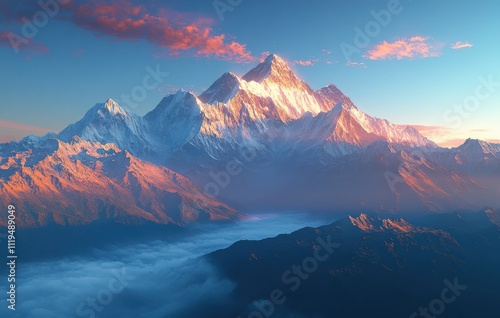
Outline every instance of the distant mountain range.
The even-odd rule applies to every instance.
[[[500,248],[499,210],[487,210],[473,214],[443,214],[420,217],[411,222],[400,218],[384,218],[362,214],[355,217],[351,216],[319,228],[304,228],[292,233],[258,241],[240,241],[225,249],[211,253],[205,257],[219,269],[224,277],[234,282],[236,287],[228,298],[224,307],[204,308],[203,317],[250,317],[259,315],[277,317],[314,317],[318,318],[337,317],[426,317],[425,312],[434,317],[497,317],[499,307],[497,302],[500,292],[496,287],[500,282],[500,257],[497,252]],[[193,312],[194,316],[201,313]]]
[[[4,203],[14,202],[21,206],[20,225],[34,227],[52,224],[87,224],[101,219],[136,224],[147,222],[182,225],[196,221],[231,220],[240,216],[234,209],[245,211],[272,209],[351,212],[360,210],[401,212],[475,210],[487,207],[500,207],[500,146],[477,140],[467,140],[464,145],[453,149],[441,148],[410,126],[396,125],[363,113],[334,84],[315,91],[291,71],[286,62],[276,55],[271,55],[241,78],[231,73],[224,74],[199,96],[184,91],[165,97],[154,110],[141,117],[122,108],[111,99],[90,109],[83,118],[57,134],[50,134],[43,137],[28,137],[20,141],[0,145],[0,200]]]

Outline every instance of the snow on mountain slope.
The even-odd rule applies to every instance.
[[[224,74],[217,80],[204,92],[199,96],[200,100],[208,104],[222,103],[226,103],[233,98],[236,93],[241,87],[241,80],[234,73],[229,72]]]
[[[152,150],[142,146],[149,144],[147,130],[141,117],[121,108],[114,100],[110,99],[106,102],[101,104],[97,104],[89,110],[81,120],[69,126],[61,132],[58,136],[61,140],[69,142],[75,135],[85,140],[95,142],[106,143],[111,142],[117,145],[121,149],[127,149],[137,154],[142,154]]]
[[[145,130],[148,132],[148,138],[151,143],[151,147],[158,150],[156,152],[163,155],[167,154],[181,147],[198,134],[205,116],[202,112],[198,98],[190,93],[182,90],[173,95],[165,97],[155,109],[145,115],[143,119],[146,126]]]
[[[205,221],[231,220],[237,218],[236,211],[208,196],[197,186],[183,176],[168,169],[139,160],[126,151],[122,151],[113,144],[101,144],[76,138],[67,143],[54,139],[47,139],[29,147],[24,147],[16,143],[4,144],[0,150],[0,192],[0,202],[14,202],[19,212],[17,216],[19,227],[38,227],[52,224],[67,225],[82,225],[104,220],[126,224],[142,224],[147,222],[182,225],[192,222]],[[0,224],[5,226],[4,219]]]
[[[315,91],[294,74],[283,59],[271,54],[264,62],[258,65],[241,78],[231,73],[226,73],[198,97],[189,92],[181,91],[164,98],[154,110],[141,117],[122,109],[112,100],[94,106],[83,119],[68,127],[56,137],[65,145],[80,144],[83,150],[96,144],[115,144],[115,168],[108,161],[108,155],[85,157],[79,156],[64,162],[69,166],[83,167],[90,160],[110,169],[91,172],[84,169],[78,172],[89,176],[98,172],[93,178],[123,192],[100,194],[92,192],[99,186],[88,182],[89,193],[101,202],[101,210],[114,205],[121,212],[128,205],[145,220],[153,219],[158,222],[183,222],[197,217],[194,209],[185,208],[178,218],[158,212],[162,203],[156,201],[157,190],[167,185],[157,184],[152,176],[169,174],[158,166],[168,167],[182,173],[201,186],[213,183],[213,173],[227,168],[228,163],[237,162],[242,172],[231,178],[231,186],[220,187],[220,198],[247,207],[257,203],[253,208],[320,209],[360,209],[400,211],[473,209],[486,202],[497,203],[500,192],[498,177],[478,180],[463,167],[471,165],[484,172],[484,167],[494,167],[500,176],[500,166],[495,166],[500,147],[471,141],[460,149],[441,149],[410,126],[392,124],[385,120],[372,117],[359,110],[334,84]],[[0,146],[0,178],[19,177],[19,167],[37,166],[50,154],[44,143],[50,144],[52,135],[39,139],[26,139],[20,143]],[[212,219],[228,216],[216,208],[210,198],[204,197],[210,205],[199,209],[207,211]],[[399,178],[395,190],[386,178],[388,172]],[[62,195],[56,199],[70,210],[70,200]],[[117,202],[106,203],[104,194],[119,197]],[[84,210],[90,210],[85,192],[82,188]],[[37,200],[34,193],[30,193],[30,200]],[[123,204],[122,198],[127,198],[128,204]],[[181,196],[189,197],[180,189]],[[134,192],[138,187],[142,194]]]
[[[436,149],[431,149],[425,153],[426,157],[436,162],[449,169],[475,174],[496,174],[500,175],[500,146],[495,144],[491,144],[485,141],[474,139],[468,139],[460,146],[455,148],[449,149],[440,148]]]
[[[281,58],[275,55],[270,55],[265,61],[250,71],[240,79],[235,74],[226,73],[206,91],[200,95],[200,100],[208,104],[203,106],[202,110],[206,115],[207,121],[203,124],[210,125],[215,122],[220,124],[204,131],[210,131],[215,135],[221,136],[222,134],[212,132],[238,124],[242,130],[247,122],[248,126],[254,124],[258,129],[252,132],[262,136],[264,131],[269,133],[265,135],[283,137],[281,132],[268,132],[276,126],[281,131],[283,126],[292,125],[291,134],[301,140],[300,134],[292,131],[300,125],[300,131],[309,130],[305,134],[306,138],[322,139],[329,143],[348,144],[355,147],[364,146],[378,139],[384,139],[394,143],[399,143],[411,146],[436,146],[412,127],[392,124],[385,120],[371,117],[357,109],[350,99],[333,85],[329,85],[315,92],[295,75]],[[317,124],[322,127],[330,127],[334,128],[330,135],[316,129]],[[331,120],[331,123],[317,123],[325,120]],[[275,125],[276,121],[285,125]],[[306,126],[307,121],[310,126],[308,130]],[[272,126],[265,125],[271,121]],[[331,115],[337,113],[341,115]]]
[[[315,95],[322,108],[322,111],[327,111],[331,109],[333,105],[341,104],[348,108],[354,105],[350,98],[347,96],[339,89],[333,84],[330,84],[326,86],[315,92]]]
[[[271,54],[266,60],[251,70],[241,78],[231,73],[226,73],[204,92],[199,97],[199,106],[205,117],[199,133],[189,144],[217,159],[234,152],[239,147],[251,148],[264,157],[283,157],[297,152],[298,149],[322,149],[334,157],[348,154],[377,140],[382,139],[412,147],[420,146],[438,147],[414,129],[408,126],[392,124],[385,120],[371,117],[360,111],[335,85],[329,85],[315,92],[295,75],[281,58]]]
[[[469,157],[469,159],[475,160],[482,159],[486,156],[492,155],[495,156],[500,154],[500,149],[499,145],[491,144],[485,141],[474,139],[467,139],[462,145],[456,148],[456,151],[461,154],[465,157]]]
[[[226,73],[198,97],[188,92],[180,91],[163,99],[158,106],[142,118],[122,109],[112,100],[97,105],[88,112],[83,119],[62,131],[58,137],[67,142],[75,135],[90,141],[115,143],[119,148],[128,150],[134,155],[149,161],[164,164],[173,153],[186,151],[186,147],[216,159],[231,156],[242,147],[250,148],[266,157],[283,156],[272,152],[282,150],[286,155],[303,144],[304,139],[313,138],[332,156],[344,155],[380,139],[409,146],[421,146],[436,147],[433,143],[408,126],[396,125],[367,115],[356,108],[350,99],[334,86],[330,85],[316,92],[294,74],[283,59],[272,54],[241,78],[231,73]],[[324,127],[328,132],[318,130],[318,126]],[[304,136],[297,134],[294,129],[303,132]]]
[[[202,102],[208,104],[225,104],[226,108],[231,109],[237,112],[245,105],[253,120],[272,119],[288,122],[301,117],[305,112],[319,113],[322,109],[315,96],[315,92],[304,82],[295,75],[281,58],[275,55],[270,55],[260,64],[251,70],[241,78],[231,73],[226,73],[213,84],[203,93],[199,97]]]

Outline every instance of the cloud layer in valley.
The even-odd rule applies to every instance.
[[[152,318],[175,317],[185,317],[187,312],[198,306],[223,304],[235,287],[234,283],[221,276],[213,266],[196,258],[202,255],[230,245],[239,239],[260,239],[294,231],[305,226],[319,226],[327,221],[313,221],[299,214],[276,216],[261,216],[236,224],[204,228],[202,233],[170,244],[162,241],[120,247],[109,250],[96,250],[90,256],[65,258],[52,261],[34,262],[22,264],[18,269],[18,303],[16,312],[9,312],[9,317],[35,317],[39,318],[66,317],[92,317],[93,312],[97,317],[145,317]],[[0,315],[5,316],[6,306],[1,306]],[[7,286],[2,282],[0,289],[5,291]],[[119,288],[125,283],[125,288]]]

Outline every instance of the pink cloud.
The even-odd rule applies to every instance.
[[[454,43],[449,47],[452,49],[456,50],[460,49],[474,47],[472,46],[474,45],[467,42],[464,42],[458,41]]]
[[[139,40],[144,39],[169,50],[169,54],[176,56],[182,52],[194,52],[196,56],[208,57],[245,62],[254,60],[254,58],[244,45],[230,39],[224,34],[214,36],[213,29],[209,26],[214,22],[208,18],[190,16],[176,12],[163,10],[159,13],[149,13],[144,5],[134,5],[127,0],[121,0],[111,3],[103,3],[97,2],[80,5],[75,9],[73,20],[78,26],[93,31],[98,35],[112,36],[122,40]]]
[[[500,144],[500,139],[487,139],[486,141],[490,143],[496,144]]]
[[[411,127],[415,128],[417,130],[423,134],[426,135],[437,135],[441,136],[450,134],[453,130],[451,128],[443,126],[439,126],[421,125],[412,125]]]
[[[367,52],[363,57],[373,60],[398,59],[399,60],[406,58],[426,58],[439,56],[441,52],[428,42],[429,38],[418,36],[413,37],[400,39],[392,43],[385,41],[375,46],[375,48]]]
[[[466,139],[446,139],[448,140],[444,140],[438,143],[438,145],[442,147],[453,148],[457,147],[461,145],[465,142]]]
[[[414,129],[418,130],[421,134],[443,147],[454,147],[461,144],[465,141],[465,137],[464,139],[455,138],[456,134],[453,129],[448,127],[442,126],[420,125],[411,125]]]
[[[445,147],[456,147],[464,143],[467,138],[475,138],[487,141],[493,143],[498,143],[500,140],[488,138],[488,136],[494,136],[495,132],[490,129],[483,129],[485,128],[464,130],[457,131],[452,128],[444,126],[416,125],[410,126],[416,129],[425,136],[435,142],[440,146]]]

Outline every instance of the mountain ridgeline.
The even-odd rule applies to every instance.
[[[363,112],[333,84],[316,91],[294,74],[285,61],[275,55],[271,55],[241,78],[229,72],[224,74],[199,96],[184,91],[165,97],[156,108],[142,117],[124,109],[111,99],[90,109],[83,118],[60,132],[42,137],[28,137],[20,141],[0,145],[0,200],[5,203],[21,202],[25,215],[20,216],[21,225],[35,227],[51,224],[86,224],[105,219],[134,224],[146,222],[183,225],[191,222],[233,220],[240,217],[237,211],[267,210],[350,211],[417,212],[425,211],[444,212],[500,207],[500,146],[477,140],[468,140],[464,145],[453,149],[441,148],[410,126],[392,124],[386,120],[372,117]]]
[[[499,210],[486,210],[472,214],[450,213],[415,217],[410,221],[401,218],[370,216],[365,214],[341,219],[329,225],[313,228],[309,227],[290,233],[259,241],[240,241],[227,248],[213,252],[206,256],[227,278],[236,283],[236,287],[223,306],[193,311],[190,316],[217,317],[337,317],[342,318],[365,317],[497,317],[499,307],[496,301],[500,295],[498,288],[500,257],[497,252],[500,248]]]

